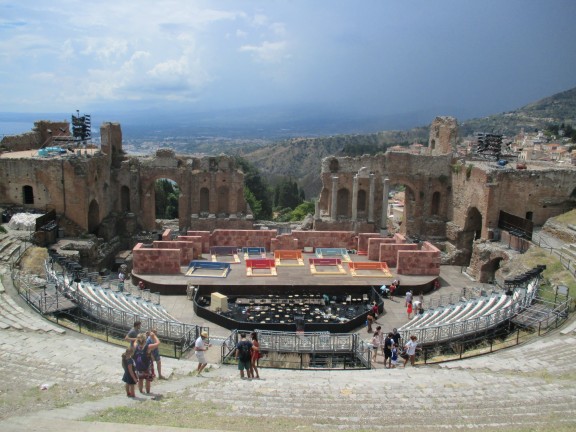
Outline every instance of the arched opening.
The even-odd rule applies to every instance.
[[[350,206],[349,201],[349,194],[350,196],[349,189],[343,188],[338,190],[337,195],[337,216],[347,217],[346,218],[350,217],[349,210]]]
[[[24,185],[22,189],[23,199],[23,204],[34,204],[34,196],[33,187],[28,185]]]
[[[128,186],[122,186],[120,191],[120,195],[121,211],[124,212],[130,212],[131,207],[130,206],[130,190]]]
[[[337,159],[332,159],[329,164],[329,169],[331,173],[337,173],[339,169],[339,163]]]
[[[229,214],[229,188],[226,186],[220,186],[217,191],[218,197],[218,208],[217,213],[220,214]]]
[[[203,186],[200,190],[200,213],[209,213],[209,189]]]
[[[88,214],[88,231],[92,234],[96,234],[98,227],[100,223],[99,206],[98,202],[94,198],[89,205]]]
[[[437,215],[439,214],[440,202],[440,193],[438,192],[434,192],[432,196],[431,208],[430,211],[431,215]]]
[[[161,178],[156,180],[154,185],[155,219],[177,219],[179,215],[179,202],[180,190],[176,182],[170,179],[165,178]]]
[[[430,149],[433,150],[435,149],[435,143],[436,145],[435,139],[431,139],[430,142]]]
[[[367,195],[365,190],[359,190],[357,196],[357,206],[358,216],[363,215],[366,211],[366,205],[367,199],[366,197]]]
[[[532,211],[528,211],[527,213],[526,211],[526,215],[525,219],[530,220],[530,222],[533,218],[533,213]]]
[[[479,278],[479,282],[484,283],[493,283],[495,280],[495,274],[500,268],[501,263],[503,259],[501,256],[496,258],[492,259],[481,267],[480,272]]]
[[[476,207],[473,207],[468,210],[468,214],[466,220],[464,231],[471,234],[471,241],[481,238],[482,228],[482,215]]]

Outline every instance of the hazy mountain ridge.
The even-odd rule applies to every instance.
[[[532,131],[536,129],[543,129],[552,124],[560,124],[564,123],[574,125],[576,124],[576,87],[575,88],[544,98],[513,111],[481,118],[464,121],[460,124],[460,135],[464,136],[478,132],[489,132],[500,133],[506,135],[515,135],[523,129],[526,131]]]

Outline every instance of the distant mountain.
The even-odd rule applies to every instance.
[[[460,135],[464,136],[478,132],[487,132],[500,133],[506,135],[513,135],[517,133],[522,129],[529,131],[539,130],[544,128],[551,124],[570,124],[576,127],[576,87],[540,100],[513,111],[481,118],[464,121],[460,125]]]
[[[253,163],[268,180],[272,182],[278,177],[292,177],[305,190],[307,198],[318,195],[321,187],[320,178],[320,167],[322,158],[333,155],[342,157],[344,146],[364,145],[368,143],[387,144],[407,144],[417,141],[423,144],[427,143],[429,126],[423,126],[404,131],[388,131],[369,134],[341,135],[313,138],[296,138],[239,152],[246,158]],[[576,126],[576,87],[527,105],[517,110],[483,118],[467,120],[460,123],[460,137],[479,132],[492,132],[513,135],[523,128],[527,131],[544,128],[548,125],[565,123]]]

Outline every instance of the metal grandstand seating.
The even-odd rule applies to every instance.
[[[59,272],[54,269],[52,263],[46,261],[45,266],[47,282],[55,285],[58,291],[70,298],[86,313],[98,320],[123,329],[128,329],[132,327],[134,322],[138,320],[142,322],[142,328],[157,328],[160,336],[171,340],[188,339],[200,333],[200,328],[195,325],[183,323],[174,319],[162,308],[142,299],[100,287],[90,282],[79,282],[67,272]]]
[[[434,309],[429,309],[398,329],[404,341],[408,340],[411,334],[417,336],[419,343],[426,344],[445,342],[466,337],[502,324],[509,320],[529,306],[534,301],[540,280],[540,275],[545,267],[539,266],[534,269],[520,276],[505,281],[505,291],[495,292],[488,296],[484,295],[470,299],[457,305],[440,306]]]

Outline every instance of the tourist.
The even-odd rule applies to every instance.
[[[133,325],[133,327],[127,334],[124,339],[125,341],[129,341],[131,347],[133,347],[139,333],[140,333],[141,323],[140,321],[135,321]]]
[[[385,284],[380,287],[380,289],[381,295],[386,298],[389,296],[390,290]]]
[[[394,301],[393,298],[395,292],[397,288],[396,282],[395,281],[390,285],[389,290],[389,297],[391,301]]]
[[[407,307],[409,302],[412,302],[413,296],[411,289],[406,292],[405,299],[405,306]]]
[[[409,341],[405,344],[404,348],[406,352],[407,355],[404,362],[404,367],[405,367],[408,361],[409,359],[410,361],[411,366],[414,366],[415,360],[415,356],[417,345],[417,338],[415,335],[411,335]]]
[[[210,343],[206,343],[205,341],[208,337],[208,333],[206,331],[202,331],[200,335],[196,340],[194,349],[198,361],[197,372],[197,376],[202,377],[204,376],[201,373],[207,365],[205,354],[208,349],[211,345]]]
[[[133,357],[134,351],[132,347],[129,347],[122,355],[122,367],[124,371],[122,380],[125,384],[125,388],[127,397],[135,397],[135,386],[138,381],[135,369],[135,365]]]
[[[392,346],[391,353],[391,363],[390,368],[396,368],[396,367],[398,363],[398,345],[394,343]]]
[[[235,357],[238,361],[238,370],[240,371],[240,375],[241,379],[245,379],[244,370],[246,370],[247,378],[251,378],[250,371],[250,367],[252,347],[252,343],[246,339],[246,333],[240,333],[240,337],[241,339],[238,343],[236,348]]]
[[[256,332],[251,332],[252,346],[251,359],[250,372],[250,376],[253,378],[260,379],[259,375],[258,366],[258,361],[262,356],[260,351],[258,337]]]
[[[393,333],[391,332],[385,337],[383,345],[384,364],[386,368],[390,368],[391,364],[392,351],[392,347],[395,343],[393,337]],[[388,366],[387,364],[388,361]]]
[[[377,354],[382,344],[382,339],[381,326],[378,326],[372,337],[371,344],[373,352],[373,362],[376,362],[377,358]]]
[[[375,320],[375,323],[378,317],[379,309],[378,305],[376,301],[373,301],[373,304],[371,310]]]
[[[372,311],[369,311],[367,315],[366,323],[367,327],[367,331],[368,333],[372,333],[373,332],[372,327],[372,325],[374,321],[374,317]]]
[[[118,283],[118,290],[119,292],[123,292],[124,290],[125,274],[124,274],[121,269],[118,275],[118,277],[119,282]]]
[[[159,348],[157,347],[157,348],[153,349],[151,353],[152,361],[157,363],[156,364],[156,369],[158,372],[158,378],[162,380],[168,379],[167,378],[163,376],[161,370],[162,370],[161,365],[161,357],[159,353]],[[152,337],[151,337],[150,333],[154,333],[157,337],[157,329],[152,329],[149,334],[148,332],[147,334],[148,338],[147,339],[147,343],[153,343]]]
[[[144,290],[145,288],[145,284],[141,279],[138,284],[138,288],[141,290]]]
[[[433,290],[438,290],[440,287],[440,282],[438,278],[434,280]]]
[[[397,328],[393,328],[392,333],[392,338],[397,346],[400,346],[400,337],[401,337],[399,332],[398,332]]]
[[[407,304],[407,312],[408,318],[410,321],[412,314],[413,310],[413,306],[412,301],[408,301]]]
[[[149,333],[152,339],[152,343],[147,343],[147,333],[140,333],[137,338],[133,356],[135,364],[136,374],[138,377],[138,386],[140,393],[143,393],[144,381],[146,384],[146,394],[150,394],[151,388],[151,383],[155,376],[151,354],[152,350],[156,348],[160,345],[160,341],[154,333]]]

